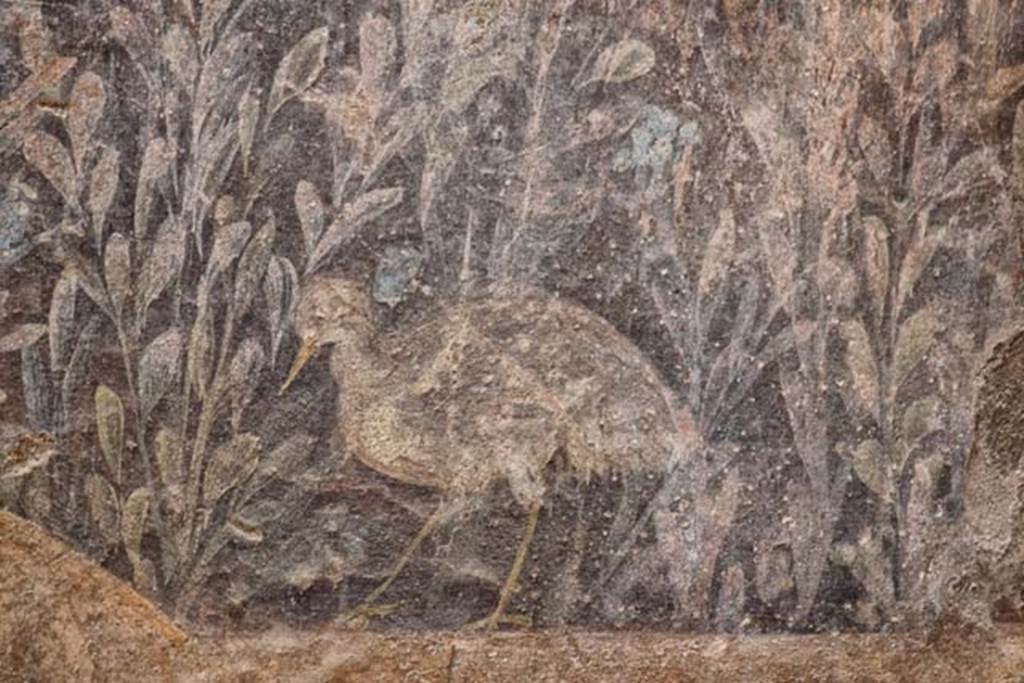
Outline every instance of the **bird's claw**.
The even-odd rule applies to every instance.
[[[368,626],[370,619],[389,615],[394,612],[400,607],[400,603],[390,603],[382,605],[361,605],[350,612],[339,616],[336,623],[340,626],[353,630],[360,630],[364,629]]]
[[[532,625],[532,620],[530,616],[526,615],[518,615],[498,614],[494,613],[483,619],[469,623],[461,628],[465,631],[493,631],[502,626],[513,626],[518,628],[529,629]]]

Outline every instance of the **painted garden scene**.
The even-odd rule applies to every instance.
[[[949,612],[979,627],[1019,619],[1024,603],[1020,448],[1024,447],[1021,200],[1024,195],[1024,6],[1016,0],[320,0],[97,0],[0,3],[0,507],[91,559],[179,625],[247,632],[278,626],[366,631],[531,631],[558,628],[716,633],[887,633],[930,626]]]

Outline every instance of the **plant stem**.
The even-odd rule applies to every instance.
[[[166,552],[166,544],[171,543],[171,537],[163,516],[157,493],[157,481],[153,471],[153,466],[147,444],[146,423],[147,415],[143,415],[141,399],[134,375],[131,351],[122,321],[119,316],[114,320],[123,359],[126,378],[134,408],[136,428],[137,445],[142,462],[147,489],[157,502],[151,508],[155,524],[158,529],[162,553]],[[123,494],[121,490],[123,465],[119,461],[116,476],[119,495]]]
[[[205,397],[203,398],[200,416],[194,441],[189,470],[188,492],[186,501],[187,509],[186,522],[189,526],[189,549],[192,556],[189,561],[188,572],[194,567],[195,554],[201,532],[198,528],[196,516],[199,505],[202,459],[215,420],[217,407],[222,389],[221,384],[234,327],[234,309],[229,307],[217,365]]]
[[[895,442],[893,408],[898,388],[895,383],[893,362],[898,338],[898,318],[906,295],[899,290],[900,281],[898,277],[901,263],[896,259],[896,236],[891,234],[886,241],[889,250],[888,257],[890,268],[888,276],[889,285],[882,315],[885,346],[882,350],[879,366],[880,403],[879,410],[879,422],[882,451],[890,461],[894,456]],[[901,488],[902,471],[894,471],[890,466],[888,473],[892,507],[889,521],[893,531],[893,585],[894,597],[897,602],[901,599],[903,591],[902,563],[903,549],[902,537],[904,522],[903,518]],[[904,210],[897,210],[897,222],[902,225],[905,221]]]

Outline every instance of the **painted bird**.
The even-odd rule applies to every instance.
[[[504,480],[529,518],[493,613],[473,626],[492,628],[515,619],[505,615],[534,535],[546,488],[545,473],[586,478],[617,472],[664,472],[687,455],[687,445],[677,428],[674,399],[642,352],[605,320],[579,306],[538,291],[512,293],[494,289],[449,305],[424,323],[385,335],[376,329],[370,300],[364,287],[345,279],[320,275],[305,287],[296,314],[296,329],[303,342],[281,391],[285,391],[317,349],[330,347],[330,374],[341,387],[338,428],[352,454],[368,467],[394,480],[433,489],[442,500],[395,564],[388,577],[364,601],[356,613],[364,613],[387,590],[423,541],[465,501]]]

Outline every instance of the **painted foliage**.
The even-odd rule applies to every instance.
[[[1019,204],[1024,173],[1024,11],[1015,0],[913,2],[484,0],[95,2],[4,4],[0,43],[0,440],[0,503],[77,545],[180,619],[312,623],[355,614],[361,624],[439,628],[474,623],[500,601],[535,625],[640,626],[699,630],[880,629],[927,621],[943,610],[963,573],[965,467],[975,424],[975,378],[993,347],[1019,325]]]

